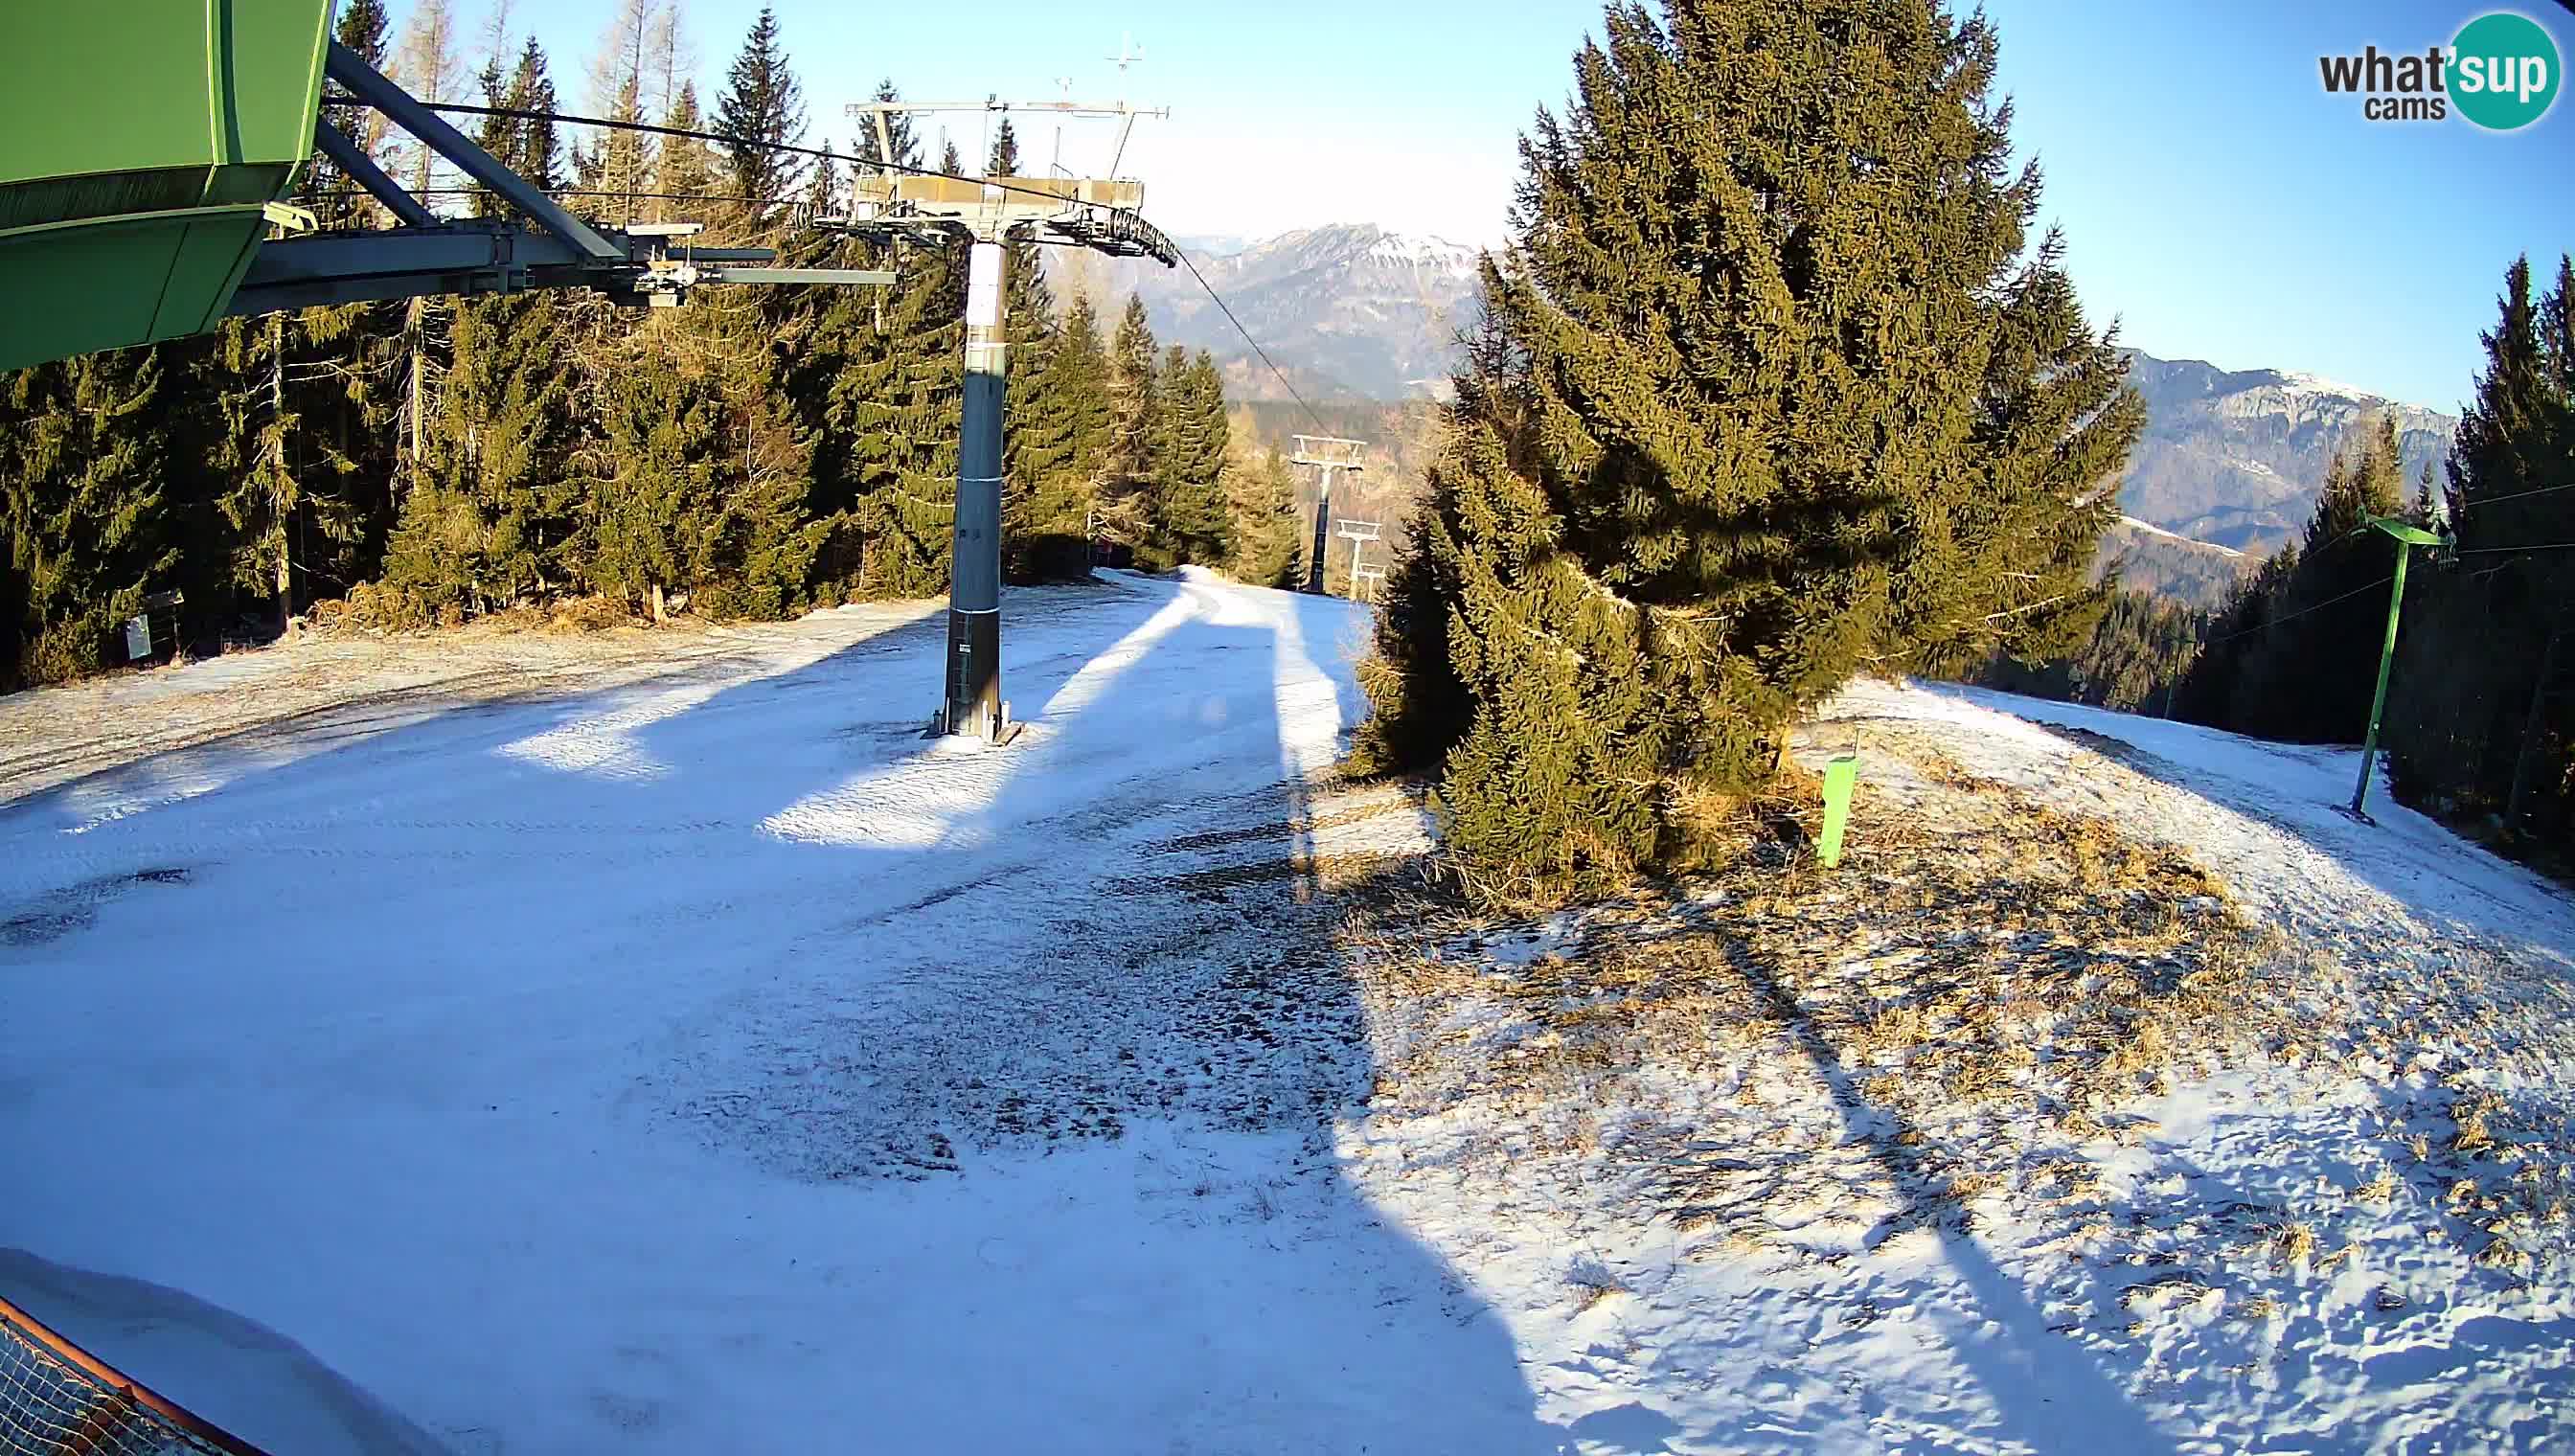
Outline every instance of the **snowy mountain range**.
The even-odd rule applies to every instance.
[[[2131,350],[2129,380],[2145,399],[2149,421],[2122,486],[2120,501],[2127,516],[2180,536],[2258,555],[2273,551],[2302,528],[2334,454],[2351,428],[2378,412],[2395,416],[2409,480],[2446,458],[2458,418],[2301,372],[2274,370],[2225,371],[2202,361],[2169,361]]]
[[[1334,224],[1289,232],[1264,240],[1197,238],[1181,240],[1194,265],[1309,400],[1388,401],[1437,396],[1445,391],[1457,332],[1474,293],[1477,249],[1432,237],[1398,234],[1367,224]],[[1058,292],[1087,291],[1106,320],[1114,321],[1130,290],[1143,296],[1161,342],[1211,350],[1226,368],[1229,392],[1240,399],[1285,399],[1286,392],[1187,269],[1167,270],[1139,260],[1109,260],[1061,249],[1049,257]]]

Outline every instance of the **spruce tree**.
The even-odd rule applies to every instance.
[[[704,199],[718,191],[724,165],[705,142],[673,136],[663,140],[655,189],[666,196],[660,200],[665,220],[702,220],[709,206]],[[702,130],[704,122],[693,82],[683,81],[663,124],[677,130]]]
[[[1140,295],[1131,294],[1108,351],[1110,415],[1105,440],[1100,508],[1103,531],[1113,540],[1150,554],[1153,548],[1156,448],[1162,429],[1159,350]]]
[[[855,153],[859,171],[864,172],[880,168],[889,160],[901,167],[920,167],[922,160],[920,145],[909,113],[894,113],[885,118],[885,128],[891,144],[890,153],[881,146],[874,118],[860,123]],[[891,78],[881,80],[871,99],[881,103],[900,101],[902,94]]]
[[[184,377],[216,428],[203,450],[229,550],[229,587],[266,604],[269,620],[281,633],[295,612],[318,596],[346,591],[369,564],[371,532],[382,527],[368,512],[378,488],[348,481],[362,466],[338,445],[382,413],[369,408],[364,366],[381,339],[354,336],[390,320],[361,306],[226,320],[217,333],[173,353],[191,364]]]
[[[1168,351],[1156,390],[1163,402],[1155,442],[1152,537],[1158,565],[1221,564],[1232,555],[1232,520],[1223,475],[1230,445],[1222,382],[1211,357],[1204,350],[1194,359],[1179,345]]]
[[[776,145],[801,145],[807,122],[801,85],[788,65],[774,8],[764,5],[729,70],[725,88],[718,98],[716,130],[733,140],[723,148],[733,187],[756,219],[767,217],[771,201],[794,196],[805,183],[805,159],[775,149]]]
[[[715,499],[712,524],[705,535],[693,610],[717,618],[781,619],[814,605],[823,549],[834,523],[812,518],[807,507],[814,459],[767,355],[764,311],[759,300],[729,289],[660,325],[675,340],[682,369],[703,374],[716,411],[712,458]]]
[[[723,403],[720,381],[709,371],[691,366],[679,355],[669,322],[653,319],[642,329],[625,365],[603,381],[601,429],[582,479],[589,522],[581,565],[593,588],[664,619],[671,594],[692,588],[709,578],[722,503]]]
[[[2563,492],[2533,494],[2563,482],[2563,417],[2575,395],[2567,356],[2575,350],[2575,322],[2569,322],[2568,294],[2575,289],[2575,274],[2563,259],[2553,291],[2535,298],[2530,265],[2525,257],[2508,268],[2496,328],[2483,336],[2488,360],[2473,402],[2462,412],[2448,470],[2459,508],[2459,530],[2462,548],[2494,547],[2566,539],[2555,533],[2575,517]],[[2515,564],[2513,572],[2528,584],[2555,573],[2554,564]]]
[[[825,416],[828,426],[847,440],[845,460],[853,522],[864,544],[858,587],[870,596],[916,597],[940,594],[948,587],[962,395],[963,260],[951,250],[914,251],[884,304],[885,332],[860,335],[829,387]]]
[[[1012,346],[1044,345],[1054,332],[1057,309],[1047,275],[1044,247],[1024,234],[1007,241],[1006,312]],[[1019,157],[1017,135],[1007,117],[1000,125],[985,173],[990,177],[1016,177]]]
[[[1072,467],[1095,493],[1108,470],[1114,421],[1114,369],[1095,309],[1087,298],[1077,296],[1058,326],[1058,349],[1051,357],[1051,367],[1071,372],[1078,383],[1064,387],[1071,402]]]
[[[223,460],[233,486],[221,501],[234,533],[234,584],[271,599],[281,633],[294,610],[294,542],[304,490],[301,468],[301,415],[285,390],[292,348],[284,314],[246,320],[225,320],[222,332],[224,439],[230,448]]]
[[[1302,547],[1293,479],[1284,454],[1273,451],[1263,453],[1257,464],[1237,456],[1226,465],[1225,480],[1231,514],[1233,554],[1227,568],[1236,579],[1255,586],[1285,589],[1296,586]]]
[[[315,209],[319,223],[325,230],[346,230],[365,225],[379,213],[379,208],[333,160],[316,150],[306,167],[299,195],[304,204]],[[341,9],[333,36],[380,72],[386,69],[391,22],[382,0],[347,0]],[[383,147],[386,129],[384,119],[370,108],[326,109],[324,122],[338,127],[373,159]]]
[[[145,594],[175,585],[170,576],[180,563],[178,523],[166,491],[176,465],[162,350],[142,348],[90,355],[0,375],[0,690],[66,679],[124,661],[118,626],[137,612]]]
[[[846,210],[847,195],[839,168],[831,155],[814,159],[804,198],[806,213],[810,219],[827,219],[843,216]],[[831,149],[831,140],[825,137],[819,145],[826,152]]]
[[[489,113],[480,120],[476,143],[504,166],[516,172],[522,164],[518,154],[525,127],[515,119]],[[508,75],[503,70],[497,53],[488,56],[476,79],[482,105],[489,109],[517,108],[521,99],[510,85]],[[504,211],[496,194],[478,185],[469,196],[475,217],[500,217]]]
[[[408,497],[388,551],[386,583],[421,613],[451,621],[561,589],[575,568],[567,559],[583,514],[576,484],[568,480],[576,437],[566,304],[549,292],[476,301],[457,309],[451,363],[427,439],[420,481]]]
[[[521,120],[515,144],[515,169],[542,192],[552,193],[563,187],[564,165],[562,149],[555,123],[539,117]],[[510,91],[514,108],[548,114],[558,110],[558,95],[550,75],[547,55],[532,34],[524,43],[511,78]]]
[[[1011,582],[1031,582],[1084,575],[1090,566],[1086,529],[1093,499],[1081,452],[1096,415],[1104,406],[1097,325],[1086,314],[1080,338],[1061,331],[1039,244],[1017,236],[1006,243],[1004,325],[1010,348],[1005,430],[1004,571]],[[988,159],[986,174],[996,178],[1018,175],[1017,135],[1006,117]]]
[[[1108,363],[1095,318],[1087,302],[1078,300],[1059,325],[1048,324],[1052,303],[1041,278],[1033,289],[1012,289],[1010,326],[1013,349],[1005,445],[1009,476],[1005,499],[1005,569],[1011,581],[1024,582],[1080,576],[1090,567],[1089,519],[1098,501],[1097,485],[1109,415]]]
[[[840,266],[891,267],[901,275],[897,285],[871,290],[772,290],[769,308],[776,378],[812,448],[810,515],[834,527],[818,575],[850,593],[871,596],[932,596],[947,590],[962,384],[963,258],[950,250],[859,244]],[[900,116],[889,121],[896,165],[919,166],[918,140]],[[861,133],[860,171],[881,163],[872,124]],[[898,96],[890,80],[878,88],[880,100]]]
[[[2008,107],[1990,101],[1995,34],[1981,14],[1957,21],[1931,0],[1748,0],[1713,8],[1672,1],[1658,11],[1618,4],[1575,60],[1576,100],[1525,137],[1514,246],[1483,267],[1484,316],[1431,477],[1432,498],[1382,618],[1368,757],[1386,766],[1440,766],[1449,847],[1507,880],[1575,887],[1613,882],[1638,865],[1688,862],[1700,817],[1774,772],[1791,720],[1859,671],[1901,672],[2041,638],[2078,641],[2101,609],[2087,573],[2118,471],[2143,419],[2110,341],[2086,327],[2053,240],[2029,247],[2039,177],[2009,169]]]

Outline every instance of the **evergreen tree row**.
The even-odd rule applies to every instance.
[[[2453,546],[2412,554],[2381,733],[2398,796],[2455,820],[2482,821],[2518,849],[2564,864],[2575,830],[2575,257],[2561,255],[2552,285],[2539,289],[2525,258],[2507,269],[2496,326],[2483,336],[2487,363],[2459,428],[2445,479],[2404,480],[2395,422],[2382,416],[2355,431],[2336,458],[2302,537],[2265,562],[2208,618],[2122,593],[2082,650],[2048,660],[1991,663],[1977,680],[2021,693],[2171,715],[2237,732],[2296,741],[2350,743],[2363,738],[2384,641],[2396,546],[2368,522],[2386,517],[2453,534]]]
[[[2575,839],[2575,260],[2561,253],[2552,284],[2536,290],[2527,259],[2508,269],[2495,327],[2484,336],[2486,366],[2458,430],[2447,481],[2457,552],[2412,569],[2384,733],[2397,792],[2436,811],[2489,819],[2520,845],[2565,862]]]
[[[2114,592],[2088,639],[2071,654],[2029,663],[2000,654],[1970,679],[1980,685],[2015,694],[2172,718],[2179,686],[2200,654],[2207,615],[2148,593],[2123,588]]]
[[[2426,525],[2432,508],[2427,494],[2418,494],[2410,510],[2394,420],[2384,415],[2353,432],[2332,464],[2302,536],[2237,585],[2212,621],[2207,644],[2176,694],[2175,716],[2249,734],[2292,741],[2351,742],[2362,736],[2383,642],[2388,593],[2379,587],[2392,575],[2394,543],[2370,525],[2371,519],[2401,517]]]
[[[637,613],[777,617],[854,597],[931,596],[947,590],[962,380],[963,251],[850,243],[797,227],[798,213],[844,196],[837,171],[757,144],[805,141],[805,109],[774,13],[763,10],[729,68],[710,121],[683,64],[675,11],[647,0],[624,0],[591,83],[607,114],[743,139],[723,145],[613,131],[569,148],[552,122],[486,118],[477,141],[503,161],[610,223],[688,218],[727,240],[779,245],[795,261],[897,269],[902,282],[887,289],[701,289],[684,309],[628,313],[593,295],[553,294],[357,305],[228,322],[213,336],[46,365],[0,379],[0,688],[70,678],[123,660],[118,627],[151,594],[180,591],[179,636],[193,645],[264,628],[336,599],[384,626],[418,626],[575,596],[601,595]],[[1295,535],[1283,467],[1235,446],[1214,361],[1159,349],[1136,299],[1109,339],[1086,303],[1058,310],[1033,244],[1011,247],[1006,570],[1018,582],[1083,573],[1100,539],[1155,569],[1197,562],[1284,580]],[[338,38],[422,94],[449,94],[457,68],[445,4],[424,3],[398,56],[381,0],[348,0]],[[557,90],[541,45],[495,32],[474,85],[496,108],[555,110]],[[318,156],[301,191],[329,227],[385,226],[384,211]],[[426,152],[393,156],[381,127],[346,118],[406,182],[430,190],[445,180]],[[1017,144],[1006,124],[985,170],[1014,173]],[[918,139],[896,127],[893,162],[923,166]],[[467,190],[449,202],[491,216],[499,200]],[[857,140],[861,165],[880,161],[872,134]]]

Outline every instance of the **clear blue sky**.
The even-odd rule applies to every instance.
[[[2094,320],[2120,319],[2125,341],[2158,355],[2310,371],[2408,401],[2450,410],[2468,393],[2504,265],[2520,251],[2551,260],[2575,245],[2575,94],[2524,133],[2487,133],[2466,123],[2368,124],[2354,99],[2323,94],[2315,61],[2321,52],[2422,51],[2491,6],[2435,0],[2176,0],[2121,6],[2086,0],[1987,0],[2002,37],[2002,84],[2018,101],[2015,141],[2047,170],[2046,218],[2065,227],[2071,269]],[[1196,0],[999,0],[979,6],[776,0],[818,130],[846,134],[841,108],[888,75],[914,97],[1053,96],[1068,75],[1081,98],[1115,96],[1122,31],[1147,53],[1126,87],[1135,99],[1173,107],[1172,120],[1141,122],[1127,171],[1147,180],[1147,212],[1175,233],[1264,235],[1320,222],[1363,221],[1470,242],[1498,241],[1515,163],[1513,141],[1537,105],[1561,102],[1572,50],[1601,13],[1593,0],[1324,0],[1231,6]],[[615,0],[515,0],[513,27],[539,33],[570,99]],[[718,76],[759,7],[758,0],[680,0],[704,77]],[[2575,16],[2549,0],[2514,5],[2544,23],[2575,62]],[[1105,164],[1104,139],[1091,132],[1067,137],[1067,163]],[[966,152],[983,144],[982,118],[951,120]],[[469,34],[490,0],[453,0]]]

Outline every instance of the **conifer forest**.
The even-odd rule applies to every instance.
[[[65,681],[123,661],[120,628],[154,595],[178,592],[176,635],[196,652],[269,637],[311,612],[392,628],[450,625],[504,610],[594,600],[616,614],[768,620],[842,602],[945,592],[957,447],[963,259],[906,248],[898,287],[716,289],[688,309],[632,311],[585,293],[355,305],[227,321],[216,335],[42,365],[0,379],[0,688]],[[1059,308],[1034,244],[1015,244],[1007,311],[1012,353],[1005,571],[1024,583],[1088,573],[1096,544],[1143,568],[1214,565],[1261,583],[1285,581],[1296,546],[1285,463],[1233,439],[1224,385],[1206,356],[1159,345],[1140,302],[1104,319],[1083,299]],[[615,119],[744,138],[731,146],[610,129],[585,140],[550,122],[486,117],[473,137],[488,153],[582,210],[622,221],[700,221],[729,241],[783,246],[789,263],[891,267],[891,248],[818,236],[805,225],[843,197],[841,168],[768,146],[820,141],[776,15],[762,12],[711,98],[674,74],[678,11],[629,0],[609,28],[595,82]],[[573,93],[535,38],[471,34],[463,11],[425,0],[398,36],[382,0],[347,0],[336,23],[338,40],[431,99],[547,113]],[[493,210],[494,198],[459,187],[428,149],[389,144],[379,118],[363,123],[389,171],[418,192]],[[328,228],[377,226],[382,209],[318,154],[298,196]],[[967,158],[929,156],[909,125],[896,126],[895,161],[964,175]],[[977,168],[1012,175],[1019,145],[1007,121]],[[877,161],[873,133],[852,139],[857,159]]]

